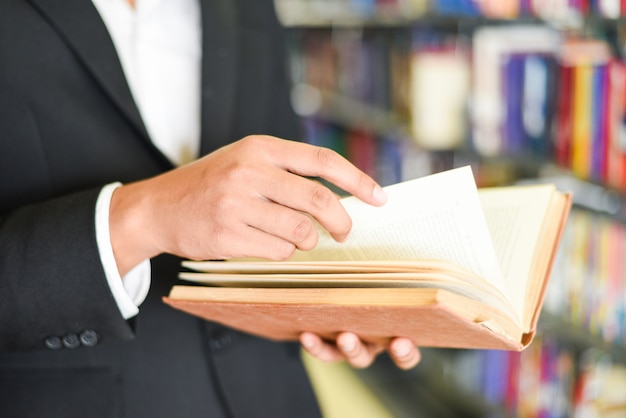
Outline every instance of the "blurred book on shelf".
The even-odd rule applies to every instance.
[[[472,126],[472,146],[480,155],[489,156],[514,154],[531,157],[533,150],[545,150],[549,148],[548,144],[551,132],[551,99],[554,95],[553,63],[559,50],[560,36],[559,31],[540,25],[493,26],[479,27],[473,35],[473,82],[471,114]]]
[[[621,153],[619,146],[623,113],[623,73],[624,65],[612,59],[608,44],[604,41],[585,39],[568,39],[563,42],[560,57],[560,83],[558,91],[560,105],[556,117],[558,128],[555,145],[557,162],[570,169],[580,177],[617,184],[622,182],[620,173],[623,169],[618,158],[613,158],[615,153]]]
[[[501,406],[503,415],[522,418],[547,417],[623,417],[626,412],[626,393],[623,389],[626,381],[626,367],[604,351],[593,348],[586,348],[581,351],[547,335],[539,335],[532,346],[520,353],[495,350],[469,350],[448,358],[450,370],[455,370],[453,384],[459,386],[462,391],[484,397],[489,404]]]
[[[438,47],[426,47],[422,49],[414,49],[411,62],[410,87],[410,123],[412,136],[419,146],[430,150],[453,149],[462,146],[466,139],[466,133],[468,129],[467,110],[467,103],[470,91],[471,68],[469,51],[463,51],[453,45]]]

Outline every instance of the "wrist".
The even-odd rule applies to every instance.
[[[121,186],[114,191],[111,200],[109,218],[110,236],[113,252],[120,275],[124,276],[137,265],[144,260],[152,258],[160,253],[154,232],[154,222],[150,219],[153,213],[148,196],[143,190],[141,182]]]

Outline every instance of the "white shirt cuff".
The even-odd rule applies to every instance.
[[[144,301],[149,291],[151,276],[151,267],[149,259],[143,261],[126,274],[122,280],[117,267],[110,238],[109,219],[109,214],[111,198],[114,190],[122,184],[117,182],[106,185],[101,191],[96,204],[95,224],[97,245],[107,281],[114,298],[122,315],[126,319],[133,317],[139,312],[138,306]]]

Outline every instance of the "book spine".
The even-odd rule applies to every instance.
[[[592,113],[591,98],[593,69],[592,65],[580,64],[574,70],[574,111],[573,115],[571,159],[570,165],[574,173],[580,177],[585,178],[589,178],[590,172],[590,162],[589,158],[590,152],[591,117]]]
[[[610,186],[618,189],[622,189],[626,187],[626,161],[621,138],[622,134],[624,107],[624,100],[626,80],[626,73],[624,64],[616,60],[612,60],[608,65],[610,83],[608,96],[607,127],[608,144],[607,151],[607,162],[606,183]]]
[[[573,115],[573,102],[572,98],[573,84],[573,74],[574,70],[572,66],[561,64],[559,67],[559,79],[558,84],[557,99],[555,143],[555,157],[557,164],[568,168],[571,157],[571,149],[572,135],[571,131]]]
[[[523,124],[524,111],[523,104],[524,78],[525,65],[527,58],[527,54],[510,54],[504,61],[502,74],[502,83],[504,110],[503,135],[504,149],[506,154],[517,155],[524,152],[528,141]]]
[[[371,134],[367,132],[357,130],[353,130],[346,133],[346,146],[347,158],[358,168],[375,179],[377,177],[376,162],[378,152],[377,151],[377,139]]]
[[[604,416],[609,410],[618,411],[624,408],[622,377],[626,374],[626,366],[614,362],[607,353],[594,349],[579,350],[574,347],[567,346],[548,336],[543,336],[535,339],[532,345],[521,353],[467,350],[459,354],[453,365],[457,374],[462,374],[459,380],[462,387],[488,399],[493,407],[506,411],[497,416],[508,416],[550,418],[560,418],[576,416]],[[480,369],[483,373],[475,373]]]
[[[606,110],[605,106],[606,100],[606,73],[607,65],[595,65],[592,70],[591,107],[591,116],[590,121],[591,125],[590,146],[590,162],[589,177],[594,180],[599,181],[603,180],[604,164],[604,160],[606,153],[606,141],[604,119],[605,121]]]

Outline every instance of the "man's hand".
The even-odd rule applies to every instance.
[[[190,259],[226,259],[236,257],[258,257],[273,260],[288,259],[296,249],[309,250],[315,247],[318,238],[312,218],[316,219],[337,241],[344,241],[351,228],[351,221],[336,195],[330,189],[304,176],[322,178],[369,204],[382,205],[386,200],[385,192],[372,179],[333,150],[267,136],[250,136],[222,148],[195,162],[150,179],[120,187],[113,194],[110,212],[111,240],[119,271],[122,276],[141,261],[163,253],[169,253]]]
[[[387,349],[390,357],[398,368],[405,370],[415,367],[421,361],[421,354],[418,348],[416,348],[410,340],[405,338],[396,338],[391,341],[387,347],[381,344],[372,344],[366,343],[359,339],[355,334],[347,332],[341,333],[337,338],[335,344],[323,341],[317,334],[306,332],[301,334],[300,341],[305,350],[318,359],[327,362],[333,362],[342,360],[346,360],[352,367],[359,368],[365,368],[371,365],[375,359],[377,355]]]
[[[250,136],[222,148],[192,163],[153,178],[122,186],[112,196],[109,220],[112,246],[121,277],[140,262],[162,253],[168,253],[191,259],[226,259],[238,257],[256,257],[274,260],[288,259],[296,249],[309,250],[315,247],[318,238],[313,219],[328,231],[335,240],[342,241],[347,237],[352,225],[350,218],[334,193],[320,183],[305,177],[320,177],[367,203],[378,206],[385,203],[386,195],[376,182],[333,150],[267,136]],[[353,334],[345,333],[338,337],[336,346],[326,343],[314,334],[304,333],[301,342],[309,352],[321,360],[330,361],[346,358],[354,367],[367,367],[377,354],[387,349],[398,366],[403,369],[413,367],[420,359],[419,351],[407,339],[395,338],[388,347],[366,344]]]

